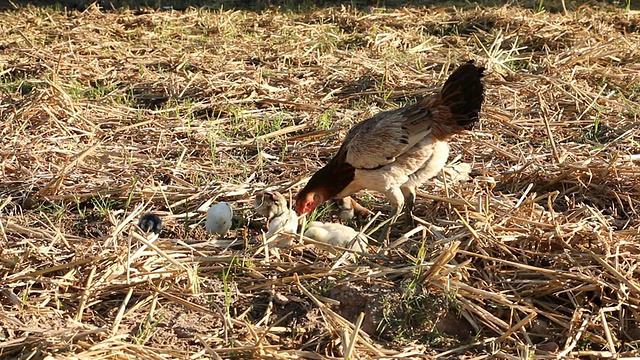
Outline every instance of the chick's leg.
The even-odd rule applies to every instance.
[[[381,241],[385,241],[386,245],[388,243],[391,229],[391,227],[397,220],[404,206],[404,197],[401,190],[398,188],[389,189],[385,194],[389,200],[391,205],[393,209],[391,216],[388,222],[383,229],[380,239]]]
[[[414,187],[408,186],[410,187],[402,187],[401,190],[403,194],[405,203],[404,216],[404,224],[405,228],[413,228],[415,225],[412,212],[414,206],[416,195],[416,191]]]

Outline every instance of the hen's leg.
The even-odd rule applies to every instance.
[[[401,189],[404,196],[405,205],[404,214],[404,224],[405,228],[413,228],[415,225],[412,212],[414,206],[416,195],[415,188],[411,187],[403,187]]]
[[[351,199],[352,207],[354,211],[354,214],[361,217],[365,217],[373,215],[373,212],[362,205],[352,198],[349,199]]]
[[[404,207],[404,197],[401,190],[397,188],[395,188],[386,192],[385,194],[389,200],[391,205],[393,209],[391,216],[388,222],[383,229],[380,238],[381,241],[385,241],[385,244],[388,244],[391,228],[391,227],[397,220]]]

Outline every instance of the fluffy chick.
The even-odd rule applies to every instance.
[[[286,209],[285,211],[271,219],[271,220],[268,226],[268,231],[266,235],[268,238],[275,234],[279,229],[283,229],[285,232],[289,232],[294,234],[297,233],[298,227],[298,217],[294,210],[290,209]]]
[[[162,219],[158,215],[151,213],[147,213],[141,216],[139,220],[138,225],[143,231],[147,232],[151,231],[155,233],[155,234],[159,234],[163,227]]]
[[[342,198],[338,198],[332,199],[332,213],[338,217],[341,222],[349,221],[355,217],[364,217],[369,216],[374,213],[361,205],[354,199],[349,196]]]
[[[353,238],[358,237],[350,249],[359,252],[367,252],[368,239],[363,235],[359,235],[359,232],[348,226],[334,223],[326,223],[315,221],[311,221],[308,228],[305,232],[304,236],[323,243],[327,244],[327,246],[317,245],[316,246],[325,250],[336,253],[332,246],[347,248]]]
[[[288,207],[286,199],[282,194],[276,191],[265,191],[257,194],[254,200],[254,209],[257,213],[267,217],[267,226],[268,230],[266,236],[270,237],[276,233],[280,228],[287,232],[296,233],[298,228],[298,217],[296,213]]]
[[[220,202],[210,207],[207,213],[205,225],[206,230],[211,234],[225,235],[230,230],[232,223],[233,212],[232,208],[230,204],[226,202]]]
[[[276,191],[265,191],[257,194],[254,200],[254,210],[259,214],[266,217],[268,222],[269,221],[276,216],[281,214],[288,209],[287,204],[286,198],[280,193]]]

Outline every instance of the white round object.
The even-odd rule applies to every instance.
[[[231,227],[232,223],[233,212],[232,208],[230,204],[226,202],[220,202],[210,207],[207,213],[206,221],[205,226],[206,230],[211,234],[225,235]]]

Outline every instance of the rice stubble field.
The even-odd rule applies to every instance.
[[[519,6],[415,6],[363,9],[334,5],[304,12],[269,8],[260,12],[209,8],[166,11],[88,8],[82,11],[28,6],[0,11],[0,357],[22,359],[55,358],[218,359],[222,358],[323,359],[419,358],[482,359],[620,358],[640,356],[640,137],[638,113],[640,98],[640,13],[597,3],[552,13]],[[444,174],[421,187],[416,206],[417,227],[406,232],[395,226],[389,244],[379,243],[374,230],[367,255],[360,252],[354,260],[330,254],[288,234],[267,242],[264,219],[252,212],[253,196],[262,189],[275,189],[292,198],[311,175],[333,155],[350,126],[384,110],[399,107],[436,92],[453,69],[470,58],[487,68],[486,98],[478,127],[453,139],[449,170],[467,164],[469,174]],[[234,226],[227,236],[209,236],[202,222],[210,205],[223,200],[234,205]],[[356,198],[379,215],[349,223],[368,234],[390,215],[384,195],[364,191]],[[158,235],[141,231],[136,222],[146,211],[162,216],[165,228]],[[311,217],[330,221],[326,210]],[[278,249],[275,242],[285,240],[291,246]]]

